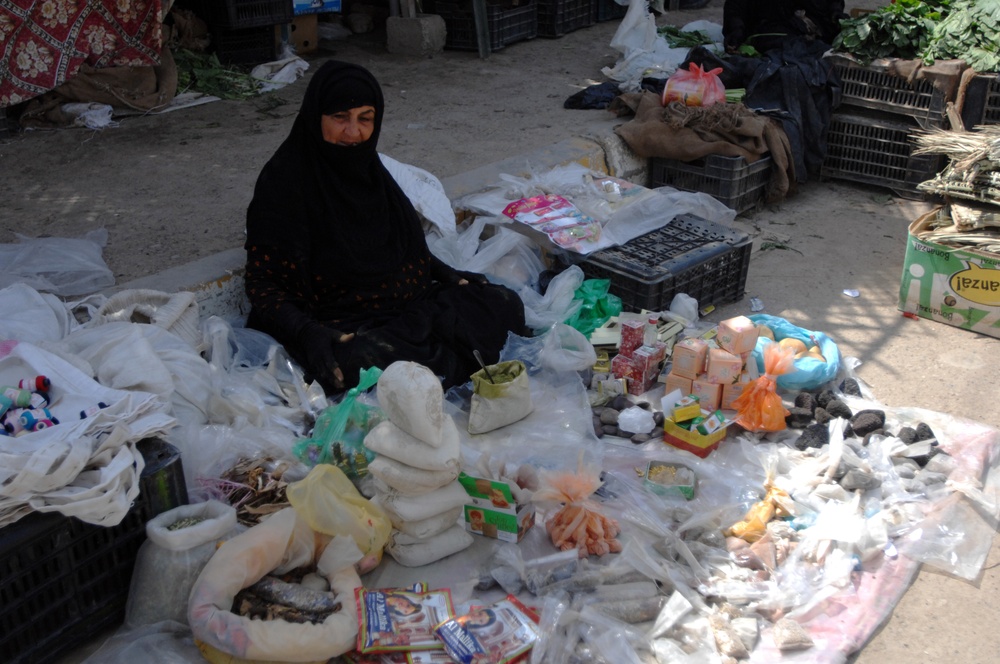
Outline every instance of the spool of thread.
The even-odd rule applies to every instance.
[[[0,394],[0,416],[5,415],[13,405],[13,401],[4,394]]]
[[[4,416],[3,427],[9,434],[15,435],[26,430],[19,417],[28,409],[18,408],[10,409]]]
[[[20,415],[19,420],[23,427],[30,431],[36,431],[58,423],[58,419],[52,416],[52,413],[46,408],[27,410]],[[42,426],[40,425],[48,421],[48,425]]]
[[[50,379],[43,375],[39,375],[33,377],[25,378],[18,381],[18,388],[33,391],[47,392],[49,389],[51,384]]]
[[[80,419],[85,419],[94,415],[102,409],[107,408],[108,404],[104,402],[99,402],[95,405],[87,408],[80,411]]]
[[[31,407],[32,397],[33,393],[29,390],[19,388],[11,386],[1,386],[0,393],[12,402],[14,406],[23,407]]]

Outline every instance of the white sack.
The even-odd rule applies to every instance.
[[[365,447],[376,453],[413,467],[433,471],[451,471],[460,468],[460,441],[458,429],[451,417],[445,417],[441,445],[435,448],[410,435],[390,421],[381,422],[365,436],[364,443]]]
[[[377,383],[377,393],[379,404],[391,422],[409,434],[433,447],[439,447],[443,441],[443,429],[446,418],[443,409],[444,396],[441,382],[429,368],[414,362],[404,361],[396,361],[384,370]]]
[[[412,495],[421,495],[442,487],[458,478],[459,469],[440,471],[433,471],[415,468],[401,463],[384,456],[377,456],[368,466],[369,472],[374,476],[401,493]]]
[[[397,534],[390,538],[387,550],[394,559],[400,564],[407,567],[417,567],[426,565],[468,548],[474,542],[474,538],[461,526],[457,524],[444,532],[426,539],[416,539],[409,537],[401,537]]]

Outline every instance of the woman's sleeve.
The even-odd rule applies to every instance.
[[[305,265],[285,248],[248,242],[245,276],[245,290],[257,322],[267,328],[267,332],[282,342],[293,341],[312,319],[308,312],[306,294],[307,290]]]

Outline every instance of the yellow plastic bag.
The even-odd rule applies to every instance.
[[[392,528],[388,515],[378,506],[362,496],[352,482],[338,467],[328,464],[321,464],[314,467],[305,478],[288,486],[286,490],[286,496],[298,515],[315,531],[333,536],[346,535],[352,537],[366,558],[361,567],[363,573],[378,565]]]

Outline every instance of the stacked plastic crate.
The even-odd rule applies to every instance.
[[[832,115],[827,137],[827,153],[822,170],[822,177],[854,181],[888,188],[904,198],[923,198],[916,188],[920,183],[933,177],[944,165],[940,155],[914,155],[913,133],[921,129],[948,128],[947,105],[952,100],[926,80],[920,79],[910,81],[891,72],[891,60],[879,60],[865,66],[846,55],[835,53],[828,56],[842,83],[842,102]]]
[[[538,4],[536,0],[502,0],[489,2],[486,6],[490,41],[490,50],[495,51],[513,43],[534,38],[538,33]],[[470,3],[453,0],[440,0],[428,4],[428,11],[440,15],[445,22],[446,30],[445,48],[459,50],[478,50],[478,42],[474,13]]]
[[[291,23],[293,16],[293,0],[209,0],[205,2],[194,3],[190,8],[209,25],[213,39],[213,47],[220,61],[225,64],[254,65],[273,60],[276,55],[276,38],[275,25]]]

